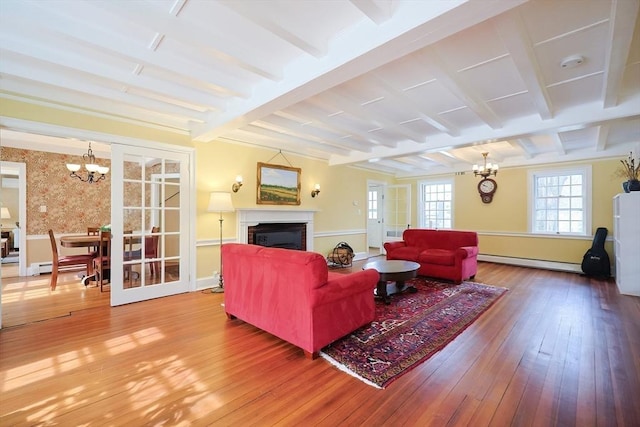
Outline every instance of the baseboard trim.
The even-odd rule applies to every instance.
[[[582,273],[582,268],[580,264],[566,263],[550,261],[530,259],[509,257],[490,255],[485,255],[479,254],[477,258],[481,261],[497,263],[511,265],[543,269],[578,273]]]

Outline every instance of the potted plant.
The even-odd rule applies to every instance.
[[[618,170],[618,176],[628,179],[622,185],[625,192],[636,191],[640,191],[640,183],[639,179],[640,175],[640,160],[636,163],[636,162],[633,156],[633,152],[630,152],[628,158],[624,160],[620,160],[622,166]]]

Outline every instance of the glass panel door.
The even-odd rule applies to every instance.
[[[411,214],[411,185],[391,185],[385,187],[384,208],[384,229],[383,238],[384,242],[402,240],[402,234],[405,229],[410,228]]]
[[[112,222],[111,305],[118,305],[185,292],[189,290],[188,272],[190,267],[188,263],[188,240],[180,236],[188,236],[189,188],[188,166],[189,158],[188,154],[162,150],[114,145],[112,152]]]

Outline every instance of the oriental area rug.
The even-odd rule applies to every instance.
[[[470,325],[508,290],[507,289],[473,282],[464,282],[458,285],[451,283],[444,283],[421,277],[406,282],[417,289],[417,293],[405,293],[392,296],[390,305],[386,305],[381,301],[376,300],[376,314],[373,322],[323,348],[320,355],[338,368],[375,387],[383,388],[430,357],[443,348]]]

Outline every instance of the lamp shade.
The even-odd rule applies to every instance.
[[[1,219],[10,219],[11,217],[9,210],[5,207],[1,207],[1,215],[0,213]]]
[[[231,193],[227,192],[211,192],[210,195],[209,204],[207,210],[209,212],[229,212],[234,211],[234,209],[231,198]]]

